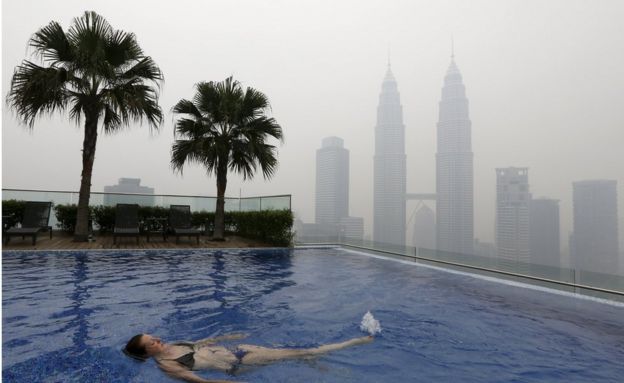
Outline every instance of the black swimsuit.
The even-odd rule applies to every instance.
[[[195,365],[195,351],[192,351],[187,354],[185,354],[178,358],[174,359],[177,362],[186,367],[190,370],[192,370]]]
[[[186,367],[190,370],[194,370],[193,369],[195,362],[194,358],[195,350],[179,357],[173,360]],[[237,359],[236,363],[233,363],[231,368],[227,372],[231,374],[234,373],[242,362],[243,357],[247,354],[247,351],[237,348],[231,352]],[[192,346],[186,343],[182,344],[178,344],[181,345],[188,346],[192,348]]]
[[[194,366],[195,361],[194,358],[194,352],[190,352],[190,353],[185,354],[178,358],[177,358],[173,360],[183,365],[189,369],[192,370]]]

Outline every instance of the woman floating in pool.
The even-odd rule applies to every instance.
[[[148,334],[137,334],[127,344],[123,352],[134,358],[145,361],[152,356],[162,370],[173,377],[194,383],[208,383],[227,382],[220,380],[210,380],[202,378],[194,374],[192,370],[215,369],[232,374],[242,365],[262,365],[286,359],[310,357],[372,341],[374,337],[368,336],[351,339],[344,342],[324,345],[315,348],[303,349],[271,348],[242,344],[233,349],[218,345],[222,341],[242,339],[246,336],[236,334],[204,339],[194,342],[185,342],[165,343],[160,339]]]

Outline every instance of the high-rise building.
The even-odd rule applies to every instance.
[[[510,167],[496,169],[497,181],[496,220],[496,244],[498,261],[501,266],[521,271],[528,271],[528,266],[530,262],[530,204],[531,198],[528,181],[528,168],[520,168]]]
[[[359,240],[363,239],[364,233],[364,223],[362,217],[342,217],[339,224],[340,236],[344,239]]]
[[[435,249],[435,239],[436,235],[435,230],[435,213],[431,208],[424,204],[422,204],[415,213],[413,217],[414,221],[414,227],[412,240],[413,246],[429,249]]]
[[[322,140],[321,148],[317,150],[316,159],[317,163],[316,176],[316,224],[303,224],[301,228],[302,237],[311,237],[322,240],[330,241],[354,239],[363,239],[363,217],[349,217],[349,151],[345,149],[343,140],[338,137],[327,137]]]
[[[374,182],[374,209],[373,240],[377,242],[405,245],[406,179],[405,128],[403,121],[402,107],[396,81],[389,65],[382,85],[377,112],[377,123],[375,129]]]
[[[141,179],[139,178],[118,178],[118,185],[112,185],[104,186],[103,204],[107,206],[113,206],[120,203],[138,204],[142,206],[153,206],[155,203],[154,188],[144,186],[140,185]]]
[[[316,151],[316,195],[315,216],[317,224],[332,225],[338,225],[341,218],[348,216],[349,202],[349,151],[344,148],[344,143],[342,139],[338,137],[327,137],[322,140],[322,147]]]
[[[617,274],[619,265],[618,236],[617,191],[617,184],[615,180],[587,180],[573,183],[573,215],[574,219],[572,267],[584,271],[591,271],[612,274]]]
[[[469,105],[461,75],[452,55],[452,60],[445,76],[439,108],[439,118],[437,126],[436,183],[436,227],[437,249],[450,252],[472,254],[474,238],[473,215],[473,154],[471,146],[471,122],[469,118]]]
[[[544,265],[556,267],[561,267],[560,240],[560,227],[559,200],[544,198],[532,199],[530,203],[530,244],[531,262],[540,265]]]

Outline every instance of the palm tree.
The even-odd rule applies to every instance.
[[[266,117],[264,112],[271,108],[268,99],[263,93],[251,88],[243,89],[239,83],[230,77],[222,82],[201,82],[196,85],[196,93],[192,101],[182,99],[173,108],[173,113],[184,115],[175,121],[175,131],[176,139],[172,147],[172,168],[181,172],[185,163],[195,163],[205,166],[208,175],[216,174],[217,196],[213,240],[224,240],[224,197],[226,189],[228,170],[242,174],[244,179],[251,179],[259,166],[265,179],[271,178],[277,167],[277,148],[266,141],[271,138],[282,140],[282,129],[273,118]]]
[[[82,170],[74,241],[86,241],[88,237],[88,210],[91,182],[99,123],[104,133],[115,133],[134,122],[142,122],[145,118],[151,127],[158,129],[163,117],[162,111],[158,104],[158,94],[156,88],[163,79],[162,73],[153,60],[145,55],[137,42],[134,34],[113,29],[103,17],[93,12],[86,12],[80,17],[75,19],[66,33],[58,22],[52,22],[35,33],[28,42],[42,65],[26,60],[17,66],[13,75],[7,102],[28,127],[32,130],[36,118],[45,114],[69,109],[69,118],[79,124],[84,115],[84,137],[82,153]]]

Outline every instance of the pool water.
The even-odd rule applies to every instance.
[[[310,360],[290,360],[248,370],[234,377],[217,371],[198,371],[201,377],[254,382],[622,382],[624,378],[624,306],[529,289],[363,255],[336,248],[313,248],[289,250],[180,250],[174,251],[2,252],[2,324],[3,382],[176,382],[158,369],[153,361],[140,363],[126,357],[120,350],[132,335],[143,332],[157,334],[165,340],[196,339],[236,332],[248,334],[244,343],[273,347],[312,347],[363,335],[359,328],[362,317],[369,309],[381,323],[382,331],[372,343],[342,350]]]

